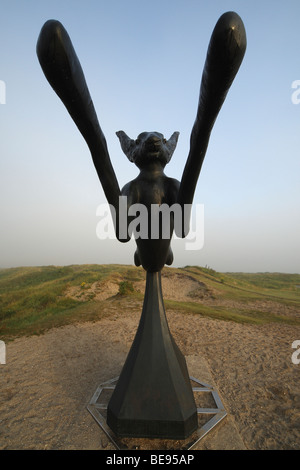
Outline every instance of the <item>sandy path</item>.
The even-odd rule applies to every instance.
[[[54,329],[41,336],[18,339],[7,344],[7,364],[0,366],[0,449],[113,449],[111,444],[86,409],[87,404],[99,384],[118,375],[133,339],[141,313],[136,310],[129,314],[125,313],[93,323],[86,323]],[[245,325],[208,319],[197,315],[179,313],[168,311],[167,315],[172,333],[184,355],[200,356],[206,361],[227,410],[234,422],[247,449],[300,449],[300,366],[292,363],[292,342],[300,337],[300,328],[273,324],[261,326]]]

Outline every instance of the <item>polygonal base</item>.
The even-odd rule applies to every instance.
[[[198,428],[192,435],[185,439],[170,442],[170,448],[178,450],[190,450],[194,448],[198,442],[212,430],[227,414],[217,392],[213,387],[198,380],[190,376],[191,385],[197,406],[198,424]],[[95,392],[87,408],[93,417],[100,426],[117,450],[132,449],[137,449],[141,447],[141,439],[133,438],[121,438],[114,433],[111,428],[107,425],[106,420],[107,406],[118,379],[118,377],[100,385]],[[166,440],[156,439],[151,439],[152,449],[161,449],[167,445]],[[208,421],[205,417],[209,417]]]
[[[173,421],[151,420],[121,420],[115,417],[110,412],[109,418],[107,422],[112,429],[114,429],[119,437],[134,438],[153,438],[176,439],[186,439],[197,427],[197,415],[194,414],[184,421]]]

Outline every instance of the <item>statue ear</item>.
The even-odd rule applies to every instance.
[[[166,144],[169,152],[168,162],[169,162],[175,150],[177,143],[179,135],[179,132],[174,132],[170,138],[167,142]]]
[[[120,141],[121,147],[123,151],[128,158],[131,162],[133,161],[132,156],[132,152],[134,148],[135,144],[135,142],[134,140],[129,138],[124,131],[120,131],[116,132],[116,134],[118,137]]]

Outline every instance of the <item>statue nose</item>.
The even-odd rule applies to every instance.
[[[161,140],[158,136],[152,134],[152,135],[149,136],[147,140],[147,145],[151,145],[158,146],[160,144]]]

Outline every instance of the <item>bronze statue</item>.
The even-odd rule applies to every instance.
[[[164,168],[169,161],[175,149],[179,133],[175,131],[168,141],[160,132],[142,132],[135,141],[121,131],[117,132],[123,150],[127,157],[139,167],[140,173],[137,178],[127,184],[121,191],[109,156],[105,138],[100,127],[81,67],[68,34],[60,22],[53,20],[47,21],[42,28],[37,44],[37,52],[40,63],[47,79],[66,107],[89,147],[95,167],[108,202],[116,210],[115,229],[117,238],[122,242],[130,240],[130,234],[120,234],[120,214],[119,197],[127,196],[127,211],[135,204],[141,204],[149,210],[152,205],[177,204],[182,208],[192,204],[197,182],[214,123],[243,59],[246,48],[246,35],[242,19],[234,12],[227,12],[220,17],[212,33],[202,77],[197,113],[190,140],[190,150],[180,182],[165,175]],[[197,427],[197,411],[193,396],[185,360],[170,333],[166,319],[161,288],[161,271],[164,265],[172,264],[173,256],[170,246],[175,221],[171,218],[171,229],[168,237],[160,237],[151,237],[151,220],[149,220],[148,236],[136,238],[137,248],[134,258],[136,266],[142,265],[147,273],[143,311],[137,333],[109,404],[107,422],[118,436],[158,437],[182,439],[190,435]],[[184,215],[178,235],[186,236],[188,232],[188,215]],[[133,217],[128,217],[129,223]]]

